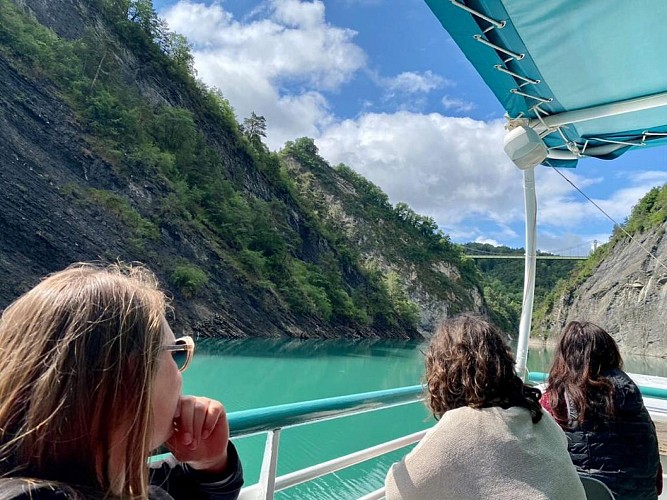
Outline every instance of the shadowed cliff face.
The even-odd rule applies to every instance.
[[[0,278],[4,284],[0,291],[0,301],[3,306],[32,286],[41,275],[64,267],[74,261],[101,255],[107,248],[111,253],[124,254],[119,239],[123,233],[115,221],[101,210],[82,213],[63,196],[62,187],[73,184],[87,184],[98,187],[111,188],[117,187],[106,165],[100,160],[90,156],[82,139],[82,135],[69,108],[60,102],[49,87],[19,75],[6,61],[0,59],[0,133],[2,137],[0,149],[0,189],[3,195],[0,199],[0,224],[2,228]]]
[[[88,3],[80,0],[16,0],[15,3],[31,14],[42,24],[52,29],[61,37],[68,39],[75,39],[80,38],[84,34],[86,26],[92,25],[91,20],[96,19],[94,11],[90,10]]]
[[[4,308],[19,295],[35,285],[43,275],[62,269],[75,261],[105,260],[141,261],[148,264],[168,287],[168,269],[163,268],[162,262],[184,257],[195,261],[210,274],[211,280],[204,291],[195,298],[186,299],[176,290],[170,290],[176,303],[175,327],[204,335],[236,337],[289,335],[299,337],[365,336],[407,336],[405,332],[327,324],[315,318],[293,317],[271,296],[258,296],[229,270],[224,267],[221,256],[209,247],[207,234],[185,226],[173,227],[165,223],[159,227],[159,241],[150,248],[136,248],[131,230],[103,207],[89,202],[79,194],[81,189],[108,189],[128,199],[140,213],[149,214],[155,200],[168,194],[166,187],[150,179],[123,178],[115,173],[109,163],[95,154],[71,110],[61,101],[48,83],[31,80],[21,75],[6,61],[0,57],[0,192],[0,226],[2,233],[0,240],[0,308]],[[294,224],[300,223],[296,212]],[[313,232],[304,227],[305,235]]]
[[[167,281],[161,262],[172,257],[195,256],[210,269],[219,264],[219,257],[207,248],[206,235],[163,226],[155,248],[144,250],[135,248],[132,231],[101,206],[88,202],[77,194],[77,189],[106,189],[127,197],[141,210],[149,211],[154,198],[164,195],[164,187],[148,179],[125,179],[114,173],[110,164],[91,151],[91,147],[72,112],[46,83],[26,79],[0,57],[0,132],[2,139],[0,150],[0,226],[2,233],[0,240],[0,307],[4,307],[35,284],[47,273],[59,270],[76,261],[103,260],[143,261],[158,273],[163,283]],[[266,310],[232,277],[222,270],[213,274],[214,282],[202,296],[190,301],[182,300],[177,291],[173,292],[177,304],[176,326],[182,328],[192,328],[203,334],[234,336],[282,334],[291,327],[288,320]]]
[[[662,259],[667,255],[667,239],[665,235],[667,223],[662,226],[635,236],[637,243],[626,239],[618,243],[590,277],[576,290],[561,298],[555,306],[544,327],[550,336],[556,336],[566,323],[573,320],[588,320],[600,325],[614,337],[622,351],[627,353],[663,357],[667,356],[667,282],[667,269],[644,251],[640,245]]]

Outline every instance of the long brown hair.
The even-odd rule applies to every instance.
[[[535,424],[543,417],[539,399],[541,395],[540,390],[526,386],[516,374],[514,368],[514,359],[499,330],[493,325],[479,318],[467,314],[443,321],[430,343],[425,357],[427,393],[427,404],[436,418],[440,418],[447,411],[466,406],[474,408],[496,407],[507,408],[516,406],[528,408]]]
[[[146,498],[148,485],[146,459],[149,452],[152,424],[151,405],[152,389],[163,337],[163,324],[166,305],[165,296],[158,288],[155,276],[143,267],[117,264],[106,267],[80,263],[48,277],[8,307],[0,320],[0,477],[24,476],[72,484],[98,491],[107,496]],[[120,457],[121,469],[111,473],[110,456]]]
[[[567,397],[576,414],[576,421],[581,425],[587,420],[594,420],[600,418],[611,418],[614,414],[614,385],[604,374],[614,368],[622,368],[623,362],[616,343],[608,333],[596,324],[589,322],[570,321],[565,327],[557,347],[553,364],[549,373],[547,393],[555,416],[561,421],[568,421],[569,417],[565,398]]]

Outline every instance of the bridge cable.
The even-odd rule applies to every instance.
[[[554,171],[555,171],[566,181],[594,206],[620,229],[625,235],[629,237],[632,242],[637,244],[647,255],[655,260],[657,264],[658,264],[667,270],[667,266],[661,260],[623,228],[621,224],[620,224],[604,210],[588,196],[558,169],[559,168],[552,167]]]
[[[554,255],[561,255],[564,253],[575,250],[576,251],[586,251],[586,253],[590,253],[590,244],[594,241],[587,241],[576,245],[565,248],[555,250],[548,252]]]

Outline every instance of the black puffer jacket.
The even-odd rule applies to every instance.
[[[568,448],[573,462],[579,472],[587,474],[602,481],[612,490],[616,499],[625,500],[655,500],[657,496],[656,478],[658,473],[659,463],[658,443],[655,427],[643,403],[642,397],[636,384],[621,370],[615,369],[605,374],[615,386],[615,402],[616,414],[614,419],[609,421],[586,422],[583,426],[576,425],[570,428],[564,427],[568,440]]]

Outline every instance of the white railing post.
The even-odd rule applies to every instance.
[[[263,500],[273,500],[275,491],[275,483],[277,470],[278,450],[279,445],[280,429],[275,429],[267,433],[267,437],[263,460],[259,479],[260,493],[257,498]]]

